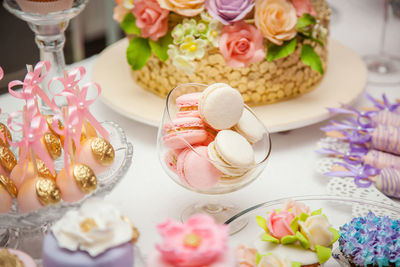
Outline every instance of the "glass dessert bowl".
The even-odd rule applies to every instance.
[[[262,123],[248,106],[244,105],[241,119],[247,117],[240,130],[239,123],[228,129],[218,130],[212,127],[201,118],[198,106],[202,92],[207,89],[207,85],[190,83],[181,85],[173,89],[169,94],[166,101],[166,105],[158,133],[157,148],[159,158],[164,170],[174,182],[187,189],[201,194],[212,195],[224,194],[236,191],[255,181],[265,168],[271,152],[271,144],[270,135]],[[195,204],[185,209],[180,218],[184,221],[192,215],[198,213],[207,213],[213,216],[217,221],[222,222],[237,212],[236,208],[231,205],[225,205],[213,202],[209,203]],[[254,132],[247,133],[239,131],[249,125]],[[234,232],[239,229],[230,229]]]

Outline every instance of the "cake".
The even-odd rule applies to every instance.
[[[298,96],[313,90],[322,78],[327,66],[328,43],[328,33],[330,17],[330,10],[325,0],[233,0],[229,1],[213,0],[190,0],[183,3],[170,0],[116,0],[117,4],[113,17],[118,21],[130,40],[127,50],[127,59],[133,70],[133,79],[144,89],[165,98],[171,89],[180,84],[192,82],[207,84],[222,82],[230,84],[241,93],[246,103],[254,105],[274,103]]]
[[[331,226],[326,216],[322,213],[321,209],[311,212],[309,208],[305,204],[292,201],[287,201],[281,209],[275,209],[268,213],[267,218],[257,216],[257,223],[265,232],[257,237],[252,247],[240,246],[237,250],[237,255],[239,262],[256,261],[251,264],[263,266],[320,266],[331,258],[331,246],[339,239],[339,232]]]
[[[191,217],[184,224],[169,219],[158,225],[158,230],[162,238],[162,242],[157,244],[155,250],[149,255],[148,259],[147,266],[152,267],[219,267],[236,267],[236,260],[233,252],[227,247],[228,233],[228,225],[217,225],[213,218],[207,215],[199,214]]]
[[[400,220],[394,220],[387,217],[379,217],[370,212],[364,217],[358,217],[354,218],[340,228],[339,248],[344,257],[347,259],[351,266],[381,266],[400,266]]]
[[[0,266],[5,267],[35,267],[37,266],[33,259],[27,254],[21,251],[14,249],[12,249],[0,248]]]
[[[109,266],[128,267],[132,267],[134,263],[134,256],[133,243],[138,237],[138,232],[128,220],[113,206],[97,198],[93,198],[85,202],[79,210],[73,210],[68,212],[52,227],[50,232],[45,237],[43,245],[43,267],[71,267],[75,266],[86,267],[105,267]]]

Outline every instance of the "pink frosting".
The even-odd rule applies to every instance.
[[[310,210],[308,206],[307,207],[304,203],[300,203],[293,200],[289,200],[284,203],[283,211],[290,211],[294,212],[297,217],[303,213],[310,214]]]
[[[249,248],[243,245],[240,245],[236,250],[236,255],[238,262],[238,267],[256,267],[257,265],[255,264],[257,255],[257,250],[252,248]]]
[[[162,243],[155,245],[160,254],[163,261],[175,267],[191,267],[210,266],[220,261],[224,256],[227,249],[228,227],[225,225],[219,225],[215,223],[214,219],[206,215],[200,214],[191,217],[186,223],[182,224],[168,219],[164,222],[158,225],[158,230],[163,239]],[[186,242],[186,238],[190,235],[195,236],[198,241],[195,245],[190,245]]]
[[[265,49],[263,43],[263,36],[261,32],[254,26],[241,21],[229,26],[225,26],[222,31],[221,37],[219,43],[220,50],[225,59],[227,65],[234,68],[245,67],[253,63],[262,61],[265,57]]]
[[[290,224],[293,220],[295,218],[295,214],[291,212],[285,211],[283,210],[278,213],[274,210],[268,215],[267,220],[267,226],[269,231],[272,236],[279,239],[279,240],[285,236],[294,234],[293,230],[290,228]]]
[[[300,17],[305,13],[311,14],[311,15],[315,16],[316,14],[315,10],[313,6],[310,1],[311,0],[292,0],[292,3],[296,11],[296,15],[299,17]]]
[[[168,17],[169,11],[160,7],[160,6],[156,0],[134,0],[134,7],[132,12],[136,18],[136,23],[137,27],[141,29],[141,36],[147,38],[148,36],[151,40],[156,41],[167,33],[168,29]]]

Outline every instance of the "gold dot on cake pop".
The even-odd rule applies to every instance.
[[[98,226],[93,218],[88,218],[86,219],[80,223],[80,227],[82,231],[86,233],[91,231],[93,229],[98,227]]]
[[[4,146],[0,146],[0,164],[10,173],[17,163],[16,157],[14,155],[10,149]]]
[[[45,133],[43,137],[44,138],[44,142],[49,153],[53,159],[54,160],[60,157],[62,152],[61,149],[61,144],[59,138],[54,134],[50,132],[46,133]]]
[[[37,182],[36,183],[36,193],[41,204],[45,206],[50,204],[54,204],[59,202],[61,199],[61,193],[55,182],[53,180],[45,178],[39,178]]]
[[[73,175],[75,180],[78,186],[82,191],[86,193],[90,193],[91,192],[97,188],[97,179],[94,173],[91,168],[85,165],[81,164],[76,164],[75,166],[74,164]]]
[[[7,146],[9,146],[8,141],[8,140],[12,140],[12,137],[10,132],[6,126],[2,123],[0,123],[0,132],[5,139],[4,142],[2,138],[0,138],[0,145]]]
[[[56,179],[56,178],[50,171],[43,161],[39,159],[36,159],[38,175],[41,177],[51,179],[55,181]]]
[[[0,186],[2,186],[4,187],[6,191],[8,191],[11,196],[15,198],[17,197],[18,193],[18,191],[15,185],[11,179],[10,178],[3,175],[0,175]]]
[[[0,252],[0,266],[5,267],[24,267],[24,265],[16,255],[12,254],[6,249],[1,249]]]
[[[112,164],[114,160],[115,156],[115,153],[114,149],[110,143],[106,140],[102,138],[96,137],[98,138],[93,138],[91,141],[91,150],[94,157],[97,162],[103,166],[108,166]]]

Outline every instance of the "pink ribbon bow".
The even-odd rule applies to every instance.
[[[29,154],[30,150],[41,159],[52,173],[55,176],[55,172],[54,163],[48,152],[44,148],[41,139],[48,130],[48,126],[45,118],[38,113],[36,114],[26,114],[30,111],[27,110],[11,113],[7,121],[8,126],[12,131],[19,132],[23,132],[23,137],[21,141],[17,142],[11,140],[7,140],[12,146],[20,148],[20,153],[18,163],[23,163],[29,160]],[[16,118],[22,114],[24,118],[24,123],[20,123],[15,121]],[[30,105],[34,105],[33,100],[29,100],[28,103]],[[28,165],[28,164],[25,165],[24,176]]]

